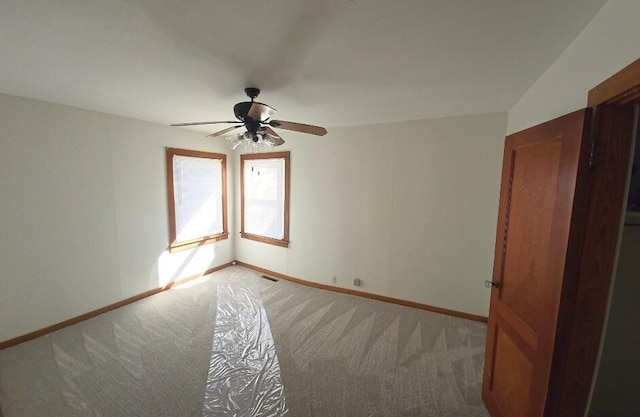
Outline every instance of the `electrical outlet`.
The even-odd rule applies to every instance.
[[[338,276],[335,275],[331,276],[331,282],[335,284],[336,282],[337,284],[337,277]]]
[[[353,285],[356,286],[361,286],[361,280],[358,278],[354,278]]]

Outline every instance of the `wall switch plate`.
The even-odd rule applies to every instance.
[[[358,278],[354,278],[353,285],[356,286],[361,286],[361,280]]]

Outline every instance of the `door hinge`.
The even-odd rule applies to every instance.
[[[589,157],[588,166],[589,170],[599,166],[604,162],[605,156],[605,147],[603,142],[597,140],[593,140],[590,145]]]

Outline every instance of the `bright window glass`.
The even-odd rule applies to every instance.
[[[169,201],[171,237],[171,249],[186,245],[190,247],[228,237],[226,223],[226,190],[225,183],[226,155],[176,149],[167,149],[168,179],[171,183],[169,189],[171,193]]]
[[[242,155],[242,211],[243,219],[241,236],[247,238],[284,246],[288,246],[288,174],[289,152],[279,153]]]

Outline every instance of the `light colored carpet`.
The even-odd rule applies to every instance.
[[[90,320],[0,352],[0,406],[5,417],[34,416],[202,416],[217,308],[217,284],[220,279],[250,280],[259,288],[275,343],[289,416],[457,416],[489,416],[480,398],[486,328],[483,324],[376,301],[314,289],[280,280],[276,283],[260,278],[260,274],[241,267],[230,267],[212,274],[207,281],[187,288],[170,290]]]

